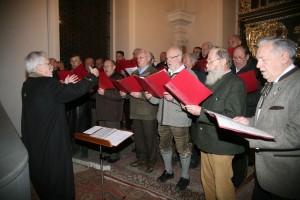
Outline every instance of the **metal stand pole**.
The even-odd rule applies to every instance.
[[[103,164],[103,159],[102,150],[102,146],[100,145],[99,144],[100,148],[100,160],[101,174],[101,189],[102,193],[101,191],[102,195],[102,200],[104,200],[104,186],[103,188],[104,179]]]

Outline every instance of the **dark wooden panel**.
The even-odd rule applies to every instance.
[[[110,0],[59,0],[60,29],[60,52],[61,60],[65,62],[66,66],[69,66],[69,59],[72,54],[77,53],[81,55],[83,60],[87,57],[91,57],[96,58],[100,57],[109,58],[110,40]]]

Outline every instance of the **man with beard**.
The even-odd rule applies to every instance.
[[[238,154],[244,152],[244,140],[231,131],[219,128],[215,119],[204,112],[204,108],[231,118],[241,115],[244,115],[246,110],[246,89],[242,80],[230,72],[231,60],[228,51],[222,48],[213,48],[209,53],[207,61],[207,68],[208,74],[206,82],[209,89],[213,91],[213,94],[200,105],[186,105],[181,107],[190,113],[198,117],[198,121],[197,126],[198,134],[195,134],[193,141],[201,151],[201,179],[206,199],[235,199],[235,189],[231,179],[233,175],[232,168],[232,160],[235,154]]]

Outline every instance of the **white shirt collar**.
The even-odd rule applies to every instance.
[[[168,69],[169,74],[172,76],[174,74],[178,73],[184,69],[185,69],[185,66],[183,65],[181,65],[178,69],[173,72],[171,69]]]
[[[285,74],[296,67],[293,63],[292,65],[291,65],[283,71],[283,73],[273,82],[278,82],[279,79]]]

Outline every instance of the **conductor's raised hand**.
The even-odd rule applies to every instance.
[[[89,67],[90,73],[94,74],[97,78],[99,76],[99,72],[97,68],[95,68]]]
[[[73,74],[74,75],[69,76],[69,75],[65,78],[64,83],[66,84],[73,83],[77,83],[79,81],[78,76]]]

